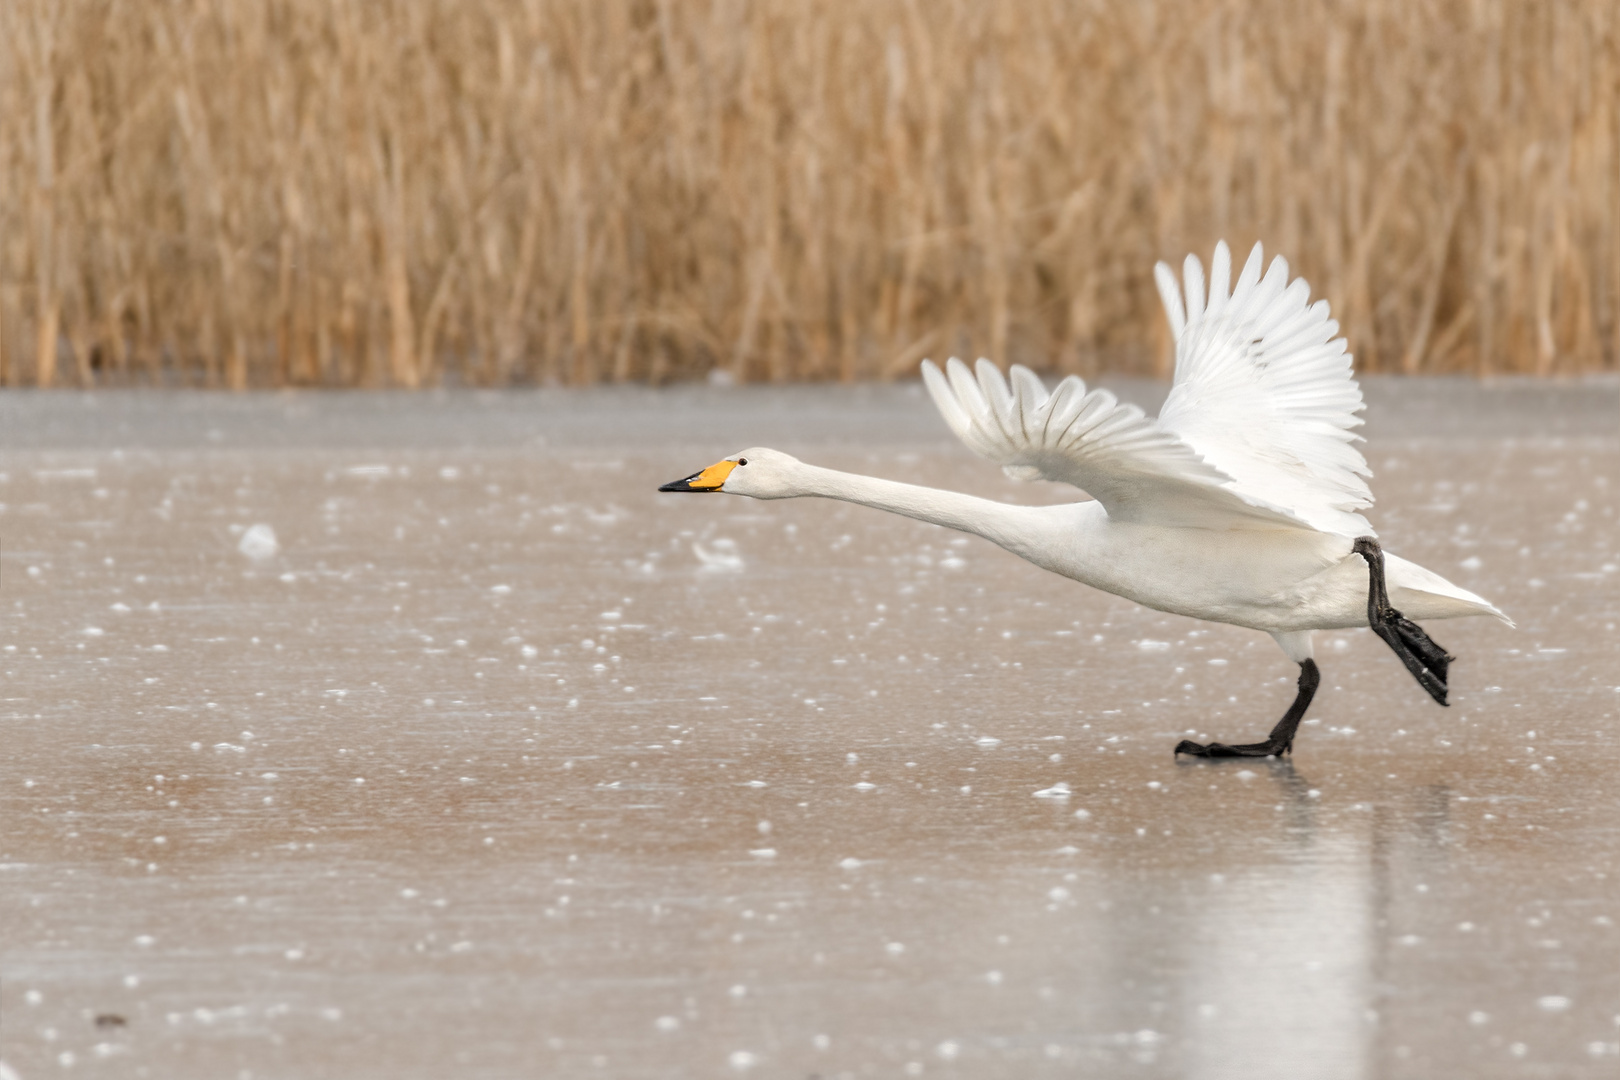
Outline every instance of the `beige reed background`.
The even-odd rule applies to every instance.
[[[1362,370],[1566,373],[1615,368],[1620,360],[1620,5],[1610,0],[572,0],[9,0],[0,5],[0,381],[7,384],[478,385],[684,379],[719,370],[741,380],[885,378],[911,372],[922,355],[983,354],[1048,370],[1166,372],[1168,339],[1151,285],[1152,261],[1263,238],[1332,300]]]

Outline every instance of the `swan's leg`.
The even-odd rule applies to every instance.
[[[1454,658],[1430,638],[1423,629],[1390,606],[1386,585],[1383,558],[1380,546],[1375,538],[1363,537],[1355,541],[1353,551],[1362,556],[1369,566],[1368,621],[1372,630],[1387,643],[1426,691],[1442,706],[1447,705],[1447,675],[1449,664]]]
[[[1320,673],[1313,659],[1307,658],[1300,662],[1300,673],[1296,699],[1265,741],[1253,744],[1229,745],[1218,743],[1203,745],[1184,739],[1175,749],[1175,755],[1185,754],[1204,757],[1263,757],[1289,755],[1297,728],[1304,717],[1320,682]]]

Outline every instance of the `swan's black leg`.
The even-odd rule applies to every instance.
[[[1388,599],[1381,548],[1375,538],[1363,537],[1355,541],[1353,551],[1363,557],[1369,568],[1368,621],[1372,630],[1387,643],[1426,691],[1442,706],[1447,705],[1447,673],[1452,657],[1428,636],[1424,630],[1391,607]]]
[[[1184,739],[1175,749],[1175,755],[1185,754],[1203,757],[1257,757],[1280,756],[1291,753],[1292,744],[1297,728],[1304,717],[1320,682],[1319,669],[1312,659],[1301,661],[1297,696],[1285,715],[1275,726],[1265,742],[1237,745],[1214,743],[1203,745]]]

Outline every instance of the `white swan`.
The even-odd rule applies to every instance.
[[[1424,568],[1382,551],[1361,511],[1372,504],[1366,462],[1353,444],[1364,400],[1325,300],[1309,304],[1309,286],[1276,257],[1262,277],[1262,250],[1257,243],[1232,289],[1230,252],[1223,242],[1215,249],[1207,298],[1202,264],[1192,255],[1184,263],[1185,301],[1170,268],[1160,262],[1155,275],[1177,345],[1174,384],[1157,420],[1070,375],[1048,395],[1037,375],[1015,364],[1010,387],[994,364],[980,359],[975,372],[954,358],[944,372],[925,360],[922,376],[945,421],[968,446],[1016,478],[1065,481],[1095,500],[1033,508],[820,468],[764,447],[743,451],[659,490],[732,493],[761,499],[818,496],[866,505],[982,536],[1043,568],[1155,609],[1269,632],[1300,669],[1297,699],[1264,742],[1235,746],[1181,742],[1175,752],[1207,756],[1285,755],[1320,679],[1311,647],[1314,630],[1372,626],[1437,702],[1445,706],[1448,657],[1412,620],[1488,615],[1513,625],[1496,606]]]

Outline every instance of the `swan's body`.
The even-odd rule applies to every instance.
[[[819,496],[865,505],[979,535],[1045,569],[1158,610],[1280,634],[1366,626],[1366,562],[1351,552],[1352,538],[1306,530],[1213,530],[1113,521],[1096,500],[1042,507],[1016,506],[968,495],[819,468],[777,451],[756,447],[737,456],[748,461],[749,481],[769,470],[774,483],[746,493],[762,499]],[[1391,601],[1416,620],[1500,613],[1483,599],[1406,560],[1386,554]],[[745,487],[740,469],[722,490],[735,492]]]
[[[1325,300],[1310,306],[1304,280],[1287,281],[1287,264],[1278,257],[1262,279],[1258,244],[1229,295],[1230,259],[1224,243],[1216,248],[1206,306],[1202,265],[1187,258],[1185,307],[1170,270],[1160,263],[1157,279],[1178,344],[1175,383],[1157,420],[1072,376],[1048,393],[1034,374],[1015,365],[1010,388],[993,364],[980,360],[976,374],[954,359],[944,373],[925,360],[923,376],[945,420],[968,446],[1020,479],[1064,480],[1092,494],[1094,500],[1033,508],[820,468],[768,448],[749,449],[664,489],[725,492],[765,499],[818,496],[866,505],[982,536],[1043,568],[1155,609],[1269,632],[1304,672],[1295,711],[1302,715],[1316,684],[1311,631],[1372,625],[1402,655],[1390,616],[1406,625],[1404,662],[1444,705],[1446,655],[1409,621],[1485,615],[1508,621],[1491,603],[1420,566],[1381,552],[1361,511],[1372,504],[1364,458],[1353,446],[1363,400]],[[1284,741],[1222,750],[1287,752],[1293,727]],[[1390,594],[1380,608],[1369,602],[1369,566],[1375,596],[1385,580]]]

